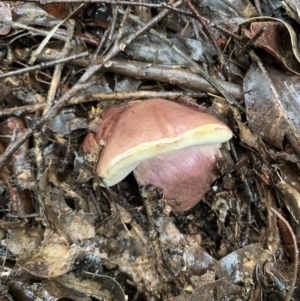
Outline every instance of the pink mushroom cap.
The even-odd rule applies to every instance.
[[[219,149],[222,143],[229,140],[232,136],[231,130],[222,122],[204,111],[179,104],[175,102],[157,98],[132,103],[119,108],[114,107],[109,109],[104,113],[102,122],[96,135],[89,133],[83,142],[83,151],[92,153],[96,151],[95,147],[100,143],[104,145],[97,165],[96,171],[106,184],[112,186],[118,183],[133,171],[139,185],[152,184],[162,189],[166,198],[175,211],[184,211],[189,209],[199,202],[217,176],[214,170],[215,163],[221,155]]]

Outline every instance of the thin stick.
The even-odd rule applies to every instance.
[[[206,93],[193,92],[177,91],[172,92],[160,91],[131,91],[133,92],[128,92],[104,93],[85,93],[84,95],[72,98],[65,104],[68,106],[86,103],[98,101],[108,101],[113,100],[118,101],[135,100],[139,100],[153,98],[157,98],[176,99],[183,96],[188,96],[194,98],[206,97]],[[48,106],[47,103],[38,103],[33,105],[29,105],[12,108],[0,110],[0,117],[7,116],[19,116],[25,113],[33,113],[37,111],[42,110]]]
[[[118,6],[124,5],[131,6],[142,6],[152,8],[163,9],[167,9],[178,13],[187,15],[188,16],[192,16],[194,15],[185,10],[179,9],[165,2],[157,3],[140,2],[116,0],[90,0],[87,2],[92,3],[103,3]],[[80,0],[31,0],[27,0],[27,2],[37,2],[42,4],[57,3],[68,2],[77,3],[81,3],[84,1]],[[20,0],[13,0],[10,2],[18,1]]]
[[[0,22],[0,24],[3,24],[12,26],[13,29],[21,29],[26,30],[35,34],[44,36],[48,36],[50,33],[49,31],[45,30],[37,29],[33,27],[25,25],[21,23],[16,22],[5,19],[1,19]],[[57,39],[59,40],[66,41],[67,38],[64,36],[57,34],[53,34],[52,37]]]
[[[66,58],[59,58],[59,59],[48,62],[43,62],[34,66],[28,67],[22,69],[0,74],[0,79],[23,74],[28,72],[32,72],[34,71],[43,69],[51,67],[56,65],[59,64],[67,62],[88,56],[89,54],[89,52],[87,51],[82,53],[69,56]]]
[[[195,91],[201,91],[213,94],[221,95],[220,92],[213,87],[201,76],[191,70],[193,68],[180,65],[171,66],[158,64],[152,64],[128,60],[123,60],[112,58],[108,63],[104,65],[107,71],[118,73],[137,78],[146,79],[153,79],[159,81],[171,83],[178,86],[194,89]],[[243,100],[244,94],[242,86],[230,82],[218,80],[215,81],[220,84],[227,92],[229,94],[236,99]],[[39,61],[51,61],[61,57],[61,53],[58,51],[50,48],[50,51],[43,51],[38,58]],[[69,63],[84,68],[89,68],[91,58],[90,60],[81,59],[79,60],[74,60]],[[198,93],[201,95],[201,92]]]
[[[50,87],[48,93],[47,102],[50,107],[53,104],[59,83],[60,83],[62,71],[64,67],[64,63],[62,63],[55,66],[55,70],[54,70],[52,79]],[[72,49],[72,45],[71,41],[73,36],[75,25],[75,21],[71,19],[70,19],[66,22],[67,28],[67,39],[64,46],[62,50],[63,57],[67,57]]]

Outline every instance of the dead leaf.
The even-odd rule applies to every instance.
[[[286,206],[296,222],[299,224],[300,222],[300,193],[295,189],[286,183],[286,182],[282,180],[278,182],[277,181],[275,188],[278,193]]]
[[[266,141],[275,147],[281,150],[284,148],[284,142],[285,138],[290,143],[292,148],[300,155],[300,109],[299,104],[300,84],[298,76],[285,74],[279,70],[269,66],[266,69],[253,62],[246,75],[244,81],[245,100],[247,115],[249,126],[253,134],[260,136]]]
[[[300,69],[300,64],[294,56],[292,51],[292,47],[287,46],[291,44],[287,29],[281,23],[275,22],[265,22],[255,22],[251,23],[250,30],[245,30],[245,33],[248,38],[253,38],[256,33],[261,29],[265,29],[261,36],[257,39],[256,43],[272,55],[277,61],[280,65],[288,71],[295,73],[299,75]]]
[[[43,234],[41,229],[39,229],[34,226],[24,226],[9,231],[9,235],[6,239],[1,242],[1,244],[6,246],[9,251],[16,256],[27,254],[28,256],[38,248],[43,238]]]
[[[11,8],[13,17],[13,21],[29,25],[39,25],[44,26],[51,27],[55,25],[59,22],[59,20],[54,18],[51,16],[44,10],[34,3],[32,3],[17,1],[19,2],[15,2],[11,3]]]
[[[263,263],[268,259],[273,258],[273,254],[269,251],[262,248],[261,244],[257,243],[256,244],[252,244],[235,251],[231,253],[224,257],[220,260],[214,265],[214,269],[218,278],[224,278],[229,279],[231,283],[235,283],[237,284],[245,282],[247,277],[248,278],[252,279],[252,274],[255,266],[258,262]]]
[[[45,237],[39,248],[37,248],[33,251],[29,253],[27,252],[20,255],[18,261],[18,265],[24,268],[33,275],[42,278],[57,277],[64,274],[73,269],[73,262],[77,256],[80,251],[79,247],[75,245],[70,246],[66,245],[64,239],[54,232],[48,228],[45,231]]]
[[[9,1],[0,1],[0,18],[1,20],[5,20],[12,21],[12,16],[11,12],[10,3]],[[0,29],[0,35],[6,35],[10,32],[11,28],[11,25],[1,24]]]
[[[256,41],[256,43],[272,55],[276,59],[279,64],[287,70],[298,75],[300,74],[300,55],[299,40],[298,36],[291,25],[281,19],[261,17],[259,18],[254,18],[247,20],[244,24],[251,23],[250,30],[244,30],[245,34],[250,38],[254,37],[254,36],[260,29],[264,28],[265,30],[262,34]]]
[[[299,23],[300,23],[300,13],[299,0],[284,0],[286,1],[282,1],[282,5],[286,12],[290,17],[294,19]]]

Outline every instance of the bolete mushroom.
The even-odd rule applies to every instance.
[[[120,108],[112,107],[103,114],[103,120],[96,135],[89,133],[83,142],[83,151],[91,153],[95,152],[100,142],[104,146],[95,170],[109,187],[121,182],[132,170],[139,185],[145,185],[152,184],[159,188],[163,189],[164,196],[168,200],[174,211],[186,211],[199,202],[217,176],[214,167],[217,160],[221,155],[219,148],[221,144],[232,137],[232,132],[225,124],[206,112],[196,108],[185,106],[175,102],[157,98],[138,102],[134,102]]]

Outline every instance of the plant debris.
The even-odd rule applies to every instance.
[[[300,13],[297,1],[259,1],[239,0],[193,1],[189,0],[167,1],[148,0],[128,1],[101,0],[91,1],[33,0],[29,1],[0,1],[0,206],[0,246],[1,274],[0,299],[14,301],[49,300],[127,300],[134,301],[183,300],[187,301],[234,300],[300,300],[299,244],[300,240],[300,144],[299,27]],[[91,140],[96,152],[87,155],[82,148],[83,139],[97,133],[104,112],[113,107],[123,107],[133,101],[141,101],[153,98],[164,98],[198,110],[207,111],[229,127],[234,137],[221,148],[222,155],[212,171],[218,176],[198,205],[184,212],[173,212],[160,186],[139,187],[132,174],[109,188],[95,171],[100,155],[107,143],[103,138],[99,143]]]

